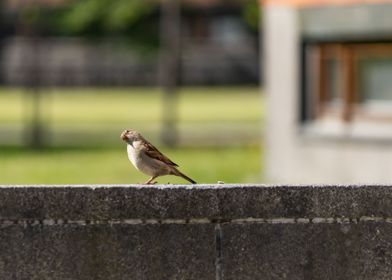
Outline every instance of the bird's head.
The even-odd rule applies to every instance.
[[[126,142],[131,145],[132,145],[133,142],[139,140],[141,136],[137,131],[131,130],[124,130],[121,134],[120,136],[122,140]]]

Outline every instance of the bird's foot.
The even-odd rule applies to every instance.
[[[157,184],[157,181],[152,181],[150,182],[148,181],[143,184],[148,185],[153,185]]]

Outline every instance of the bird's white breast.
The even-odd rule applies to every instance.
[[[129,144],[127,146],[127,152],[128,158],[135,167],[137,168],[137,154],[135,149]]]
[[[127,146],[127,150],[128,158],[135,167],[138,170],[146,174],[151,176],[155,174],[157,169],[158,168],[154,165],[158,164],[153,160],[148,157],[142,152],[139,150],[134,148],[132,145],[128,144]],[[133,142],[135,143],[133,144],[137,147],[138,143]]]

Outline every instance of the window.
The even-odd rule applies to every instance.
[[[390,42],[341,42],[305,43],[303,47],[303,99],[302,118],[306,123],[321,124],[333,124],[343,126],[363,124],[381,124],[392,125],[392,41]]]

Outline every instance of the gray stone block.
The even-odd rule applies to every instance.
[[[162,219],[178,219],[205,218],[217,220],[222,219],[226,220],[251,217],[269,218],[286,217],[298,218],[305,217],[349,217],[358,218],[362,216],[371,216],[392,217],[392,188],[388,186],[293,186],[231,185],[200,185],[195,187],[185,186],[158,186],[146,187],[134,186],[100,186],[58,186],[50,188],[41,186],[19,187],[0,187],[0,219],[59,219],[78,220],[82,219],[91,220],[128,219],[136,218],[143,219],[157,218]]]
[[[215,279],[215,254],[214,225],[160,225],[87,225],[83,226],[75,225],[40,225],[30,226],[13,225],[0,228],[0,279],[54,279],[58,280],[67,279],[154,279]]]
[[[300,186],[218,185],[170,186],[34,186],[0,187],[0,279],[226,279],[392,279],[392,188],[388,186]]]
[[[356,224],[266,224],[222,225],[222,258],[224,275],[223,279],[227,280],[252,279],[364,279],[372,280],[377,279],[391,279],[392,271],[392,224],[366,223]]]

